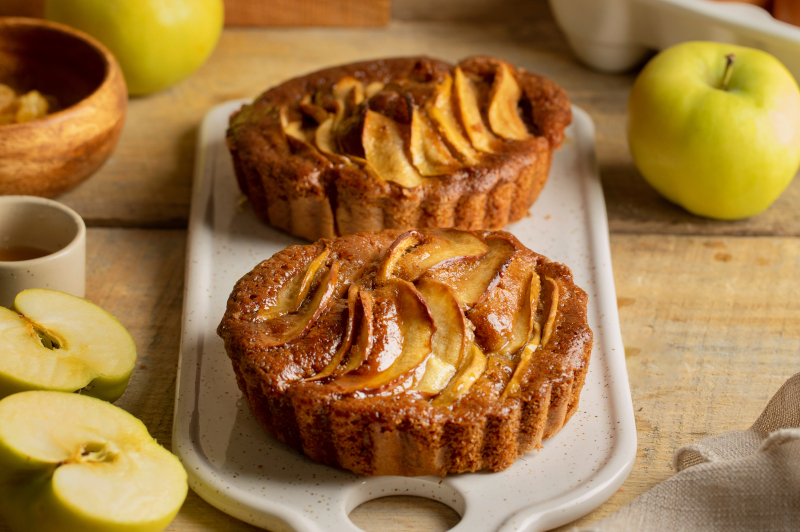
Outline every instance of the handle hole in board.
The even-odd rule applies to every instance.
[[[457,512],[447,505],[437,501],[423,497],[411,496],[388,496],[367,501],[356,508],[350,513],[349,517],[354,524],[366,532],[385,532],[413,530],[423,530],[427,532],[444,532],[454,527],[460,522],[461,518]]]

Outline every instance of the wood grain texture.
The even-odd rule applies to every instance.
[[[366,27],[385,26],[389,21],[391,12],[389,0],[225,0],[225,26],[236,26],[288,27],[299,26]]]

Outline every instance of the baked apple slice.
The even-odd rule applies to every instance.
[[[380,113],[366,109],[362,135],[362,142],[367,162],[383,180],[395,182],[404,187],[413,188],[424,183],[425,179],[410,162],[405,152],[405,145],[402,132],[398,123]]]
[[[376,282],[380,283],[392,277],[396,277],[413,282],[417,280],[431,268],[437,266],[443,266],[457,260],[479,259],[486,255],[488,248],[483,238],[474,233],[448,229],[430,230],[424,235],[416,231],[410,231],[398,237],[389,249],[376,277]],[[413,253],[408,252],[413,248]]]
[[[407,380],[420,366],[426,362],[432,351],[432,338],[436,328],[429,309],[422,296],[411,283],[394,278],[372,292],[373,301],[372,310],[372,342],[366,360],[357,370],[339,377],[332,381],[341,393],[349,393],[361,390],[365,391],[391,387]]]
[[[76,394],[48,391],[27,391],[0,400],[0,512],[13,530],[36,532],[84,532],[115,531],[158,532],[166,528],[180,509],[188,490],[186,472],[177,458],[155,442],[141,422],[121,409],[101,400]]]
[[[276,318],[288,313],[297,311],[307,296],[313,282],[320,269],[325,263],[329,254],[329,248],[326,246],[321,253],[311,260],[302,272],[295,276],[280,289],[273,304],[258,311],[257,316],[258,321],[264,321]]]
[[[313,297],[309,298],[296,310],[261,322],[263,333],[262,339],[266,347],[275,347],[284,345],[304,335],[326,308],[330,300],[334,297],[338,279],[339,264],[336,260],[323,276]],[[292,304],[296,304],[297,299],[291,298]]]
[[[474,165],[478,163],[479,155],[463,132],[455,115],[452,103],[453,81],[450,75],[446,74],[441,83],[437,85],[433,96],[426,105],[426,112],[437,124],[439,130],[450,145],[455,149],[456,153],[465,164]]]
[[[522,91],[513,73],[507,63],[501,62],[495,76],[490,95],[490,102],[487,115],[490,126],[493,132],[504,139],[515,140],[522,140],[528,136],[528,131],[518,112],[518,106],[522,95]]]
[[[462,166],[458,160],[453,157],[446,145],[441,139],[436,131],[429,123],[427,117],[416,107],[412,114],[409,151],[410,150],[412,162],[422,176],[432,176],[452,173]]]
[[[483,121],[480,110],[478,90],[474,82],[458,66],[454,73],[454,83],[456,99],[456,104],[461,116],[462,123],[473,146],[483,152],[494,153],[493,145],[497,142],[497,138],[489,131]]]
[[[42,289],[30,289],[19,293],[15,299],[13,311],[0,306],[0,398],[26,390],[54,390],[68,392],[81,390],[84,394],[114,402],[124,393],[136,361],[136,347],[128,331],[111,315],[87,300],[57,291]]]
[[[353,344],[354,333],[356,325],[359,299],[359,287],[353,283],[348,289],[348,318],[345,335],[341,345],[334,356],[322,371],[310,378],[306,379],[308,381],[320,380],[332,375],[339,366],[344,357],[350,350]],[[371,321],[371,315],[367,318]]]
[[[308,143],[308,138],[305,132],[302,128],[302,121],[289,121],[286,108],[282,106],[279,112],[280,116],[280,121],[283,132],[288,136],[289,136],[304,143]]]
[[[436,330],[432,339],[432,355],[428,360],[425,371],[420,381],[414,388],[418,391],[430,394],[437,394],[445,387],[466,356],[471,339],[471,331],[470,326],[458,302],[449,287],[441,283],[429,280],[420,282],[416,285],[417,289],[422,295],[431,312]]]
[[[487,364],[487,358],[476,344],[472,344],[466,358],[458,369],[455,375],[444,390],[431,401],[432,405],[437,407],[450,406],[460,398],[464,396],[483,373]]]

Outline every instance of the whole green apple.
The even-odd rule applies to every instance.
[[[188,76],[204,62],[214,48],[219,37],[223,22],[223,0],[47,0],[45,6],[45,18],[69,25],[92,35],[108,47],[120,63],[131,95],[143,95],[163,89]]]
[[[636,79],[629,100],[628,140],[635,164],[646,180],[667,199],[698,215],[727,220],[745,218],[763,211],[782,193],[800,168],[800,89],[788,70],[770,54],[750,48],[714,42],[688,42],[666,49],[650,61]]]

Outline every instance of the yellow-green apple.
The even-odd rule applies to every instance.
[[[646,180],[667,199],[698,215],[720,219],[739,219],[754,215],[764,210],[782,193],[800,167],[800,91],[796,82],[786,68],[770,54],[750,48],[713,42],[687,42],[662,51],[646,65],[634,84],[629,101],[628,139],[635,164]]]
[[[46,0],[45,14],[48,19],[67,24],[92,35],[108,47],[120,63],[131,95],[143,95],[163,89],[188,76],[204,62],[214,48],[221,32],[223,20],[223,0]]]
[[[136,361],[136,347],[129,333],[119,321],[99,307],[84,299],[53,290],[31,289],[19,293],[15,299],[13,310],[0,307],[0,398],[25,390],[53,390],[67,392],[81,390],[84,394],[110,401],[118,399],[125,391]]]
[[[178,459],[154,441],[143,424],[129,413],[104,401],[82,395],[48,391],[27,391],[0,400],[0,512],[14,532],[157,532],[166,528],[180,508],[187,494],[187,475]]]

